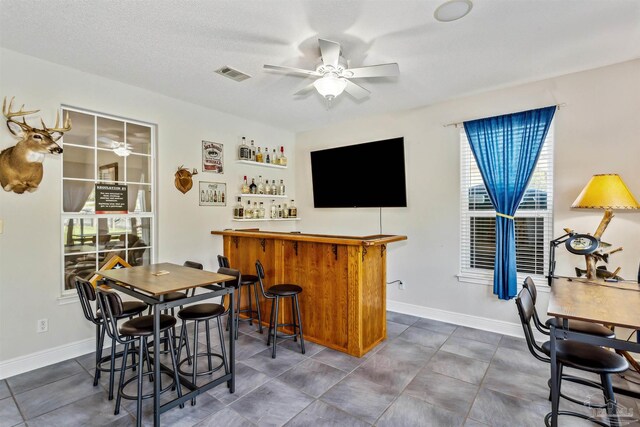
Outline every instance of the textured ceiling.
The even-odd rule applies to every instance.
[[[474,0],[474,8],[465,19],[449,23],[436,22],[432,13],[442,1],[410,0],[311,0],[232,0],[226,1],[106,0],[0,0],[0,46],[173,97],[295,131],[313,128],[348,118],[421,106],[475,92],[640,58],[640,0]],[[353,67],[398,61],[401,73],[398,78],[360,79],[356,82],[373,92],[368,99],[358,102],[345,93],[336,99],[332,108],[326,111],[323,99],[315,92],[296,98],[291,95],[311,82],[311,78],[262,71],[265,63],[313,69],[318,60],[317,37],[341,42],[344,55]],[[224,64],[254,76],[240,84],[213,73]]]

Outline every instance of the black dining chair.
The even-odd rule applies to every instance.
[[[585,402],[562,395],[561,390],[562,379],[595,387],[602,390],[605,400],[604,405],[588,405],[593,408],[606,408],[611,426],[618,426],[619,422],[616,413],[616,403],[612,383],[611,375],[626,371],[629,367],[628,362],[622,357],[601,347],[572,340],[556,340],[556,357],[558,369],[559,384],[558,391],[561,397],[578,404],[585,405]],[[516,299],[516,303],[528,348],[533,355],[539,360],[550,363],[550,341],[544,342],[541,346],[536,343],[531,323],[535,310],[533,299],[528,290],[522,289]],[[581,378],[563,375],[564,366],[582,371],[594,373],[600,376],[601,383],[599,384]],[[572,411],[559,411],[558,415],[572,416],[584,419],[605,427],[610,426],[587,415]],[[551,412],[545,418],[545,425],[550,426]]]
[[[302,292],[302,288],[298,285],[294,284],[280,284],[272,285],[266,291],[263,282],[265,278],[264,268],[259,259],[256,263],[256,270],[262,294],[266,299],[270,299],[272,302],[267,341],[267,346],[270,346],[272,338],[272,358],[276,358],[277,338],[291,338],[295,341],[300,338],[301,353],[305,355],[305,350],[302,325],[299,307],[298,295]],[[280,300],[286,298],[291,298],[291,323],[278,323],[280,305]],[[277,335],[278,327],[292,327],[294,333]]]
[[[113,397],[115,372],[115,364],[116,358],[123,356],[123,353],[116,354],[116,340],[112,337],[111,344],[110,354],[106,356],[102,356],[106,331],[103,313],[98,307],[95,312],[91,303],[97,303],[97,298],[96,289],[92,283],[76,275],[74,279],[79,299],[85,318],[95,325],[96,329],[96,348],[95,352],[96,360],[93,385],[97,386],[102,372],[109,372],[109,380],[108,399],[112,401]],[[128,301],[122,303],[122,311],[120,315],[121,319],[127,318],[131,319],[135,316],[139,316],[147,308],[147,304],[140,301]],[[132,363],[131,367],[135,370],[135,353],[132,353]],[[123,358],[122,363],[126,366],[126,359]],[[109,367],[103,366],[109,362]]]
[[[256,275],[246,274],[241,274],[241,279],[237,288],[235,315],[236,322],[235,339],[238,339],[238,326],[240,321],[246,321],[252,326],[255,319],[254,314],[257,316],[258,332],[262,334],[263,333],[261,316],[259,295],[257,290],[258,278]],[[230,268],[229,259],[225,256],[219,255],[217,256],[219,267],[224,268]],[[241,309],[241,302],[243,290],[244,288],[247,293],[247,297],[248,307],[245,309]],[[244,313],[248,316],[245,318],[240,318],[240,313]],[[255,311],[253,308],[253,303],[255,303]],[[227,323],[227,331],[228,329],[228,321]]]
[[[530,293],[534,306],[533,317],[534,325],[538,331],[546,335],[550,335],[550,328],[553,324],[554,327],[562,327],[562,319],[550,318],[544,323],[542,323],[535,307],[538,293],[537,288],[532,278],[530,276],[524,279],[523,287]],[[615,333],[610,329],[602,325],[594,323],[577,320],[568,320],[568,329],[572,331],[594,335],[607,338],[615,338]]]

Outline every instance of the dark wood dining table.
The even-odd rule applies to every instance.
[[[599,282],[576,278],[556,278],[552,281],[548,310],[548,315],[556,318],[563,319],[562,327],[552,327],[550,336],[552,393],[552,405],[551,426],[556,427],[558,423],[559,391],[559,380],[557,376],[558,369],[556,355],[556,340],[561,339],[570,339],[627,352],[640,353],[640,343],[616,338],[606,338],[588,334],[575,332],[568,330],[568,320],[576,320],[640,330],[640,285],[629,282]],[[614,393],[640,398],[640,393],[614,386]]]
[[[159,355],[160,341],[160,315],[163,310],[220,296],[229,295],[230,299],[230,308],[234,306],[234,286],[225,287],[223,282],[235,280],[232,276],[215,273],[168,263],[157,263],[148,265],[102,271],[95,272],[102,277],[101,283],[143,301],[153,307],[154,322],[153,347],[153,361],[154,377],[159,378],[160,372],[164,371],[173,374],[172,369],[161,363]],[[180,383],[191,391],[180,397],[160,405],[160,381],[154,381],[154,426],[159,426],[161,414],[181,404],[214,387],[226,382],[231,393],[235,393],[235,367],[234,312],[230,309],[229,335],[229,373],[207,383],[199,386],[179,375]],[[169,302],[164,302],[164,295],[171,292],[186,291],[196,288],[208,290],[189,297]]]

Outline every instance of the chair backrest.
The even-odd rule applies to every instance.
[[[528,348],[533,355],[539,360],[546,362],[550,362],[550,359],[540,354],[543,353],[542,348],[536,343],[531,326],[531,320],[534,315],[535,309],[532,297],[528,290],[522,288],[516,299],[516,303]]]
[[[230,268],[230,265],[229,260],[226,256],[220,255],[217,256],[219,267],[224,268]]]
[[[222,274],[223,274],[235,277],[235,279],[230,281],[224,282],[224,283],[226,287],[231,286],[232,286],[237,289],[239,287],[241,279],[241,274],[239,270],[231,269],[226,267],[222,267],[218,269],[217,273]]]
[[[104,321],[107,333],[110,337],[122,342],[118,333],[117,323],[117,319],[122,316],[124,310],[122,301],[120,297],[116,292],[105,290],[98,288],[97,291],[97,299]]]
[[[76,275],[73,279],[74,281],[84,315],[86,319],[97,325],[101,323],[101,320],[95,314],[90,302],[96,301],[96,293],[93,284],[86,280]]]
[[[183,265],[183,266],[197,269],[202,270],[203,270],[203,265],[200,263],[192,261],[185,261]]]
[[[528,277],[526,277],[523,284],[523,288],[526,288],[529,292],[532,298],[533,304],[535,305],[537,301],[537,289],[535,284],[533,280],[529,275]]]
[[[263,280],[265,277],[264,268],[260,261],[258,259],[255,264],[256,268],[256,272],[259,279],[260,288],[262,293],[263,297],[267,298],[272,299],[273,297],[266,293],[264,285]]]

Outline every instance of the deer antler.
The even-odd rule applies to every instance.
[[[55,132],[64,133],[70,130],[71,128],[71,122],[69,117],[69,113],[67,112],[62,128],[58,127],[59,125],[59,111],[58,113],[57,111],[55,124],[53,128],[48,128],[44,122],[41,117],[41,123],[43,127],[43,130],[45,130],[50,133]]]
[[[13,102],[15,97],[12,97],[7,107],[6,102],[6,97],[4,97],[3,104],[2,108],[3,114],[7,120],[15,123],[19,123],[12,119],[13,117],[24,116],[36,113],[41,110],[24,111],[24,103],[21,107],[19,111],[15,112],[16,111],[11,111],[13,106]]]

